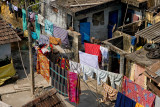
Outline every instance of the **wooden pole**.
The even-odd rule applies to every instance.
[[[120,55],[120,74],[124,75],[124,58],[125,60],[124,56],[125,55]]]
[[[28,8],[26,8],[26,16],[27,22],[28,26],[27,24],[28,35],[28,39],[29,53],[29,64],[30,68],[31,82],[31,94],[34,95],[34,90],[35,86],[34,75],[33,67],[32,54],[32,45],[31,32],[30,28],[31,24],[29,21],[28,14]]]

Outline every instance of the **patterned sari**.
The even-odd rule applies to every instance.
[[[37,59],[37,63],[36,70],[37,68],[37,73],[42,75],[47,81],[48,83],[50,79],[50,71],[49,66],[49,62],[48,58],[44,55],[38,50]]]
[[[68,86],[67,85],[68,91],[69,101],[74,102],[77,104],[79,104],[81,90],[80,89],[80,82],[79,77],[76,73],[72,72],[68,72],[67,78]]]

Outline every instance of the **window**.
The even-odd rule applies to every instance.
[[[92,22],[94,26],[103,25],[104,25],[104,11],[100,11],[102,12],[94,13],[92,18]]]

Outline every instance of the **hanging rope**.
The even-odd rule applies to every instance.
[[[18,41],[18,46],[20,57],[23,69],[26,76],[28,80],[29,81],[30,81],[25,68],[22,56],[21,51],[19,44],[19,43]]]

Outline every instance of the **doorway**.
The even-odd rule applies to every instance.
[[[109,16],[108,29],[108,39],[111,38],[112,38],[112,36],[114,25],[116,28],[118,21],[118,10],[110,12],[109,11]]]

